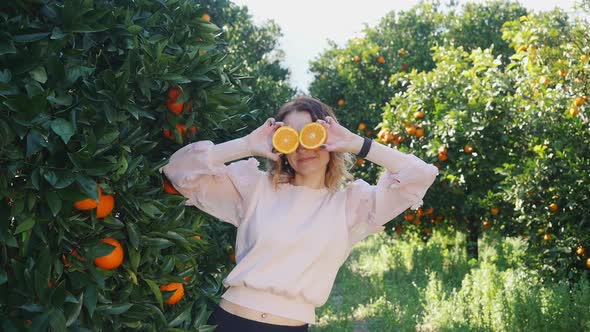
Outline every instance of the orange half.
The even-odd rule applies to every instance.
[[[306,125],[301,129],[299,137],[299,143],[307,149],[315,149],[319,147],[327,141],[327,132],[323,125],[319,123],[315,122],[311,122]]]
[[[299,135],[297,131],[293,128],[289,126],[281,126],[274,132],[272,140],[273,146],[277,151],[281,153],[288,154],[294,152],[297,148],[299,144]]]

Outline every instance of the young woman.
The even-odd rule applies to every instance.
[[[188,199],[185,204],[192,205],[213,216],[237,227],[236,252],[236,266],[223,281],[226,290],[207,323],[218,327],[216,331],[307,331],[310,324],[315,324],[315,308],[325,305],[340,266],[344,263],[354,245],[368,236],[384,229],[383,225],[409,208],[416,209],[422,205],[422,199],[438,174],[438,168],[411,154],[407,154],[355,134],[339,124],[331,108],[315,98],[303,96],[285,104],[275,116],[244,137],[217,144],[207,141],[198,141],[181,148],[172,155],[168,164],[161,169],[179,192]],[[321,149],[309,150],[299,146],[295,152],[285,155],[273,151],[272,136],[280,126],[287,125],[299,131],[309,122],[318,122],[326,128],[329,138]],[[352,165],[352,153],[385,168],[376,185],[371,185],[360,178],[341,188],[345,180],[353,178],[347,169]],[[259,169],[259,161],[251,156],[266,158],[266,170]]]

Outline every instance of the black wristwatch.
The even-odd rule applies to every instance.
[[[367,137],[364,137],[364,141],[361,149],[357,156],[357,158],[361,159],[366,157],[370,149],[371,143],[372,143],[372,139]]]

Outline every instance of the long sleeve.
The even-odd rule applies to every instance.
[[[178,150],[171,156],[168,164],[160,168],[160,172],[165,174],[177,191],[187,198],[186,205],[192,205],[209,214],[223,221],[239,227],[248,206],[252,203],[258,182],[262,180],[266,173],[258,168],[259,163],[257,159],[251,157],[246,160],[235,161],[227,165],[215,161],[211,154],[211,148],[215,145],[210,141],[198,141],[185,146]]]
[[[386,223],[399,215],[409,208],[415,210],[423,204],[423,197],[438,175],[438,168],[425,162],[413,154],[406,154],[404,160],[404,166],[398,171],[387,169],[382,173],[376,185],[371,185],[361,179],[357,179],[346,188],[346,220],[349,232],[349,246],[351,247],[368,236],[383,230]]]

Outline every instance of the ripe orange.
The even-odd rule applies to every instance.
[[[409,65],[405,64],[401,64],[403,65],[400,65],[400,70],[405,71],[407,71],[409,69]]]
[[[299,142],[299,134],[293,127],[287,126],[281,126],[274,132],[272,140],[273,146],[277,151],[282,153],[287,154],[294,152],[298,148]]]
[[[378,63],[381,64],[385,63],[385,58],[383,56],[379,56],[377,60]]]
[[[465,145],[464,148],[464,152],[468,154],[471,154],[473,151],[473,147],[469,145]]]
[[[551,203],[549,206],[549,210],[554,213],[555,212],[557,212],[559,208],[558,204],[554,203]]]
[[[365,165],[364,164],[364,159],[357,159],[356,163],[355,164],[360,167],[361,166]]]
[[[427,209],[425,213],[427,215],[429,215],[433,213],[434,212],[434,208],[431,207]]]
[[[416,216],[421,217],[423,215],[423,211],[422,207],[419,207],[416,212]]]
[[[549,85],[550,83],[549,79],[545,76],[541,76],[539,80],[539,83],[545,85]]]
[[[108,270],[112,270],[118,268],[122,263],[124,258],[124,254],[123,249],[119,241],[113,238],[105,238],[100,241],[115,246],[114,250],[110,253],[104,256],[96,258],[94,261],[94,263],[97,267]]]
[[[416,131],[416,137],[420,138],[424,136],[424,129],[422,128],[417,128]]]
[[[414,125],[409,125],[411,126],[406,126],[406,133],[409,135],[414,135],[416,132],[416,126]]]
[[[103,218],[109,215],[112,211],[114,207],[115,199],[114,201],[114,196],[110,195],[101,195],[100,199],[99,200],[96,213],[96,217],[99,218]]]
[[[353,61],[356,63],[359,63],[361,60],[361,58],[357,55],[353,57]]]
[[[193,238],[197,240],[200,240],[201,238],[201,236],[199,235],[194,235]]]
[[[569,114],[572,116],[577,116],[579,112],[579,110],[577,106],[573,106],[569,108]]]
[[[178,87],[170,87],[167,93],[168,99],[175,101],[179,98],[182,93],[181,89]]]
[[[422,111],[417,111],[416,113],[415,111],[414,118],[416,119],[425,117],[424,116],[424,112]]]
[[[309,149],[314,149],[319,147],[327,141],[327,132],[325,128],[322,124],[315,122],[311,122],[304,126],[301,130],[299,134],[299,142],[304,148]]]
[[[365,132],[365,135],[369,137],[372,136],[373,132],[370,130],[369,130]]]
[[[410,213],[408,214],[407,214],[404,216],[405,220],[410,221],[414,220],[415,216],[414,218],[414,214]]]
[[[576,251],[577,254],[581,256],[583,256],[585,254],[585,250],[583,246],[579,246]]]
[[[577,106],[581,106],[585,103],[585,99],[582,97],[576,97],[574,103]]]
[[[160,286],[160,290],[163,291],[174,291],[174,293],[164,302],[167,304],[172,305],[177,303],[183,298],[184,294],[184,287],[182,283],[175,282]]]
[[[169,194],[176,194],[176,195],[180,194],[169,181],[165,180],[163,186],[164,191]]]
[[[211,18],[209,14],[205,13],[200,17],[204,20],[208,22],[210,22]]]
[[[343,106],[345,104],[345,100],[343,99],[339,99],[338,101],[338,105],[341,106]]]
[[[419,218],[416,218],[411,222],[415,225],[419,225],[421,223]]]
[[[561,69],[559,69],[559,75],[562,77],[566,77],[568,73],[568,70],[563,68]]]
[[[498,215],[499,211],[499,208],[495,207],[491,208],[491,214],[494,215]]]
[[[551,239],[551,235],[548,233],[546,233],[543,238],[544,241],[549,241]]]
[[[232,252],[229,256],[229,257],[232,262],[236,262],[235,252]]]
[[[441,146],[440,148],[439,146],[438,152],[443,152],[441,153],[447,154],[448,152],[448,151],[447,147],[443,146]]]
[[[98,205],[98,201],[90,198],[86,199],[77,201],[74,203],[74,207],[78,210],[91,210],[97,207]],[[99,199],[102,194],[102,190],[101,189],[97,184]]]
[[[489,228],[490,224],[489,221],[485,220],[487,221],[483,221],[483,225],[484,229],[485,229]]]
[[[358,130],[362,131],[366,129],[366,125],[362,122],[360,124],[359,122],[358,129]]]
[[[184,103],[177,103],[176,100],[169,99],[166,101],[166,105],[169,111],[177,115],[181,114],[184,106]]]
[[[590,269],[590,259],[589,257],[586,261],[586,268],[589,269]]]
[[[441,161],[446,161],[448,158],[447,154],[443,152],[439,152],[438,155],[438,159]]]

